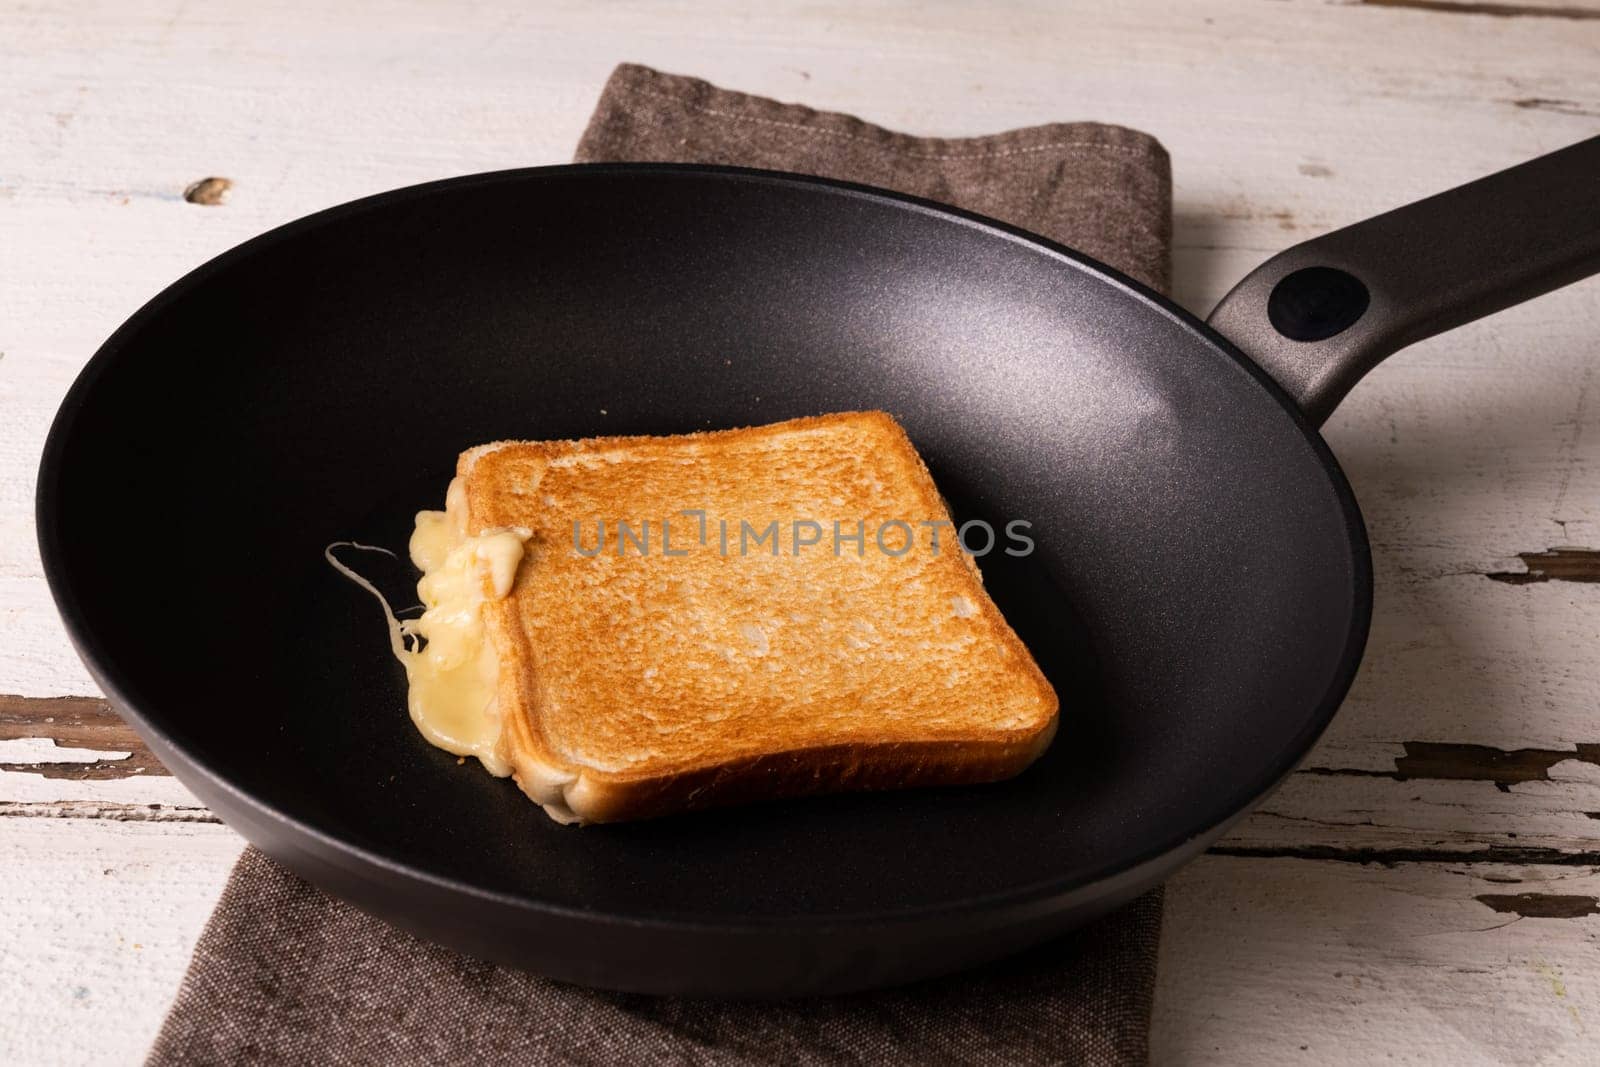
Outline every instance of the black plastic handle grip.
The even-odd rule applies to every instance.
[[[1320,425],[1362,375],[1400,348],[1600,271],[1600,136],[1298,245],[1275,256],[1242,280],[1214,309],[1208,322],[1260,365],[1292,395],[1314,424]]]

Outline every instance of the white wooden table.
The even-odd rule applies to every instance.
[[[126,741],[66,642],[45,589],[31,525],[33,478],[47,423],[70,380],[101,339],[159,287],[222,249],[293,217],[366,193],[448,175],[567,159],[609,68],[628,59],[918,132],[961,135],[1062,118],[1122,122],[1157,134],[1175,158],[1178,299],[1200,312],[1249,267],[1283,245],[1600,131],[1600,4],[1593,0],[1159,3],[978,5],[527,3],[82,3],[0,2],[0,638],[0,903],[0,1063],[136,1061],[152,1036],[241,841]],[[1367,514],[1378,572],[1376,616],[1366,664],[1341,715],[1312,758],[1267,805],[1171,884],[1154,1037],[1158,1063],[1600,1063],[1600,583],[1600,557],[1563,553],[1540,581],[1495,580],[1527,573],[1522,554],[1600,544],[1600,282],[1574,287],[1402,353],[1359,387],[1326,429]],[[210,175],[233,183],[223,205],[186,203],[184,188]]]

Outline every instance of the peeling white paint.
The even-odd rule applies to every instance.
[[[61,746],[46,738],[25,738],[21,739],[0,740],[0,764],[95,763],[104,760],[119,761],[132,757],[132,751],[109,751]]]

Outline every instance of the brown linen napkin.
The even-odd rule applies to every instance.
[[[576,162],[641,161],[699,162],[791,171],[879,186],[948,203],[1011,223],[1071,246],[1165,292],[1170,279],[1171,168],[1165,150],[1150,136],[1131,129],[1094,123],[1054,123],[980,137],[952,139],[913,137],[866,123],[856,118],[721,89],[702,81],[624,63],[612,75],[575,153]]]
[[[1018,1063],[1136,1064],[1145,1062],[1161,915],[1160,889],[1104,920],[1021,956],[976,971],[897,990],[773,1004],[657,998],[585,990],[469,958],[415,938],[328,896],[249,847],[239,862],[197,947],[182,987],[149,1056],[153,1065],[262,1063],[459,1064]],[[1053,124],[971,139],[927,139],[895,133],[848,117],[722,90],[703,82],[624,64],[611,76],[577,152],[578,161],[699,161],[798,171],[885,186],[986,213],[1081,249],[1160,289],[1169,271],[1170,183],[1167,155],[1156,141],[1136,131],[1091,123]]]

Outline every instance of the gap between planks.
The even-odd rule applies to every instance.
[[[91,697],[39,698],[0,694],[0,753],[7,742],[33,743],[27,760],[0,763],[0,771],[31,773],[50,780],[99,781],[150,776],[169,777],[166,770],[104,699]],[[1423,833],[1407,836],[1403,827],[1390,828],[1401,832],[1379,842],[1332,839],[1285,842],[1237,832],[1211,849],[1218,856],[1323,860],[1391,866],[1410,862],[1513,863],[1600,867],[1600,841],[1591,842],[1586,834],[1570,835],[1557,846],[1464,838],[1447,846]],[[1552,783],[1552,769],[1569,762],[1580,768],[1600,768],[1600,742],[1576,744],[1570,749],[1500,749],[1482,745],[1408,741],[1391,757],[1392,768],[1303,766],[1292,778],[1305,785],[1316,781],[1372,779],[1422,783],[1485,782],[1504,794],[1531,784]],[[219,819],[202,805],[51,797],[0,800],[0,818],[86,819],[123,822],[220,823]],[[1261,817],[1305,821],[1269,807],[1259,813]],[[1335,833],[1357,829],[1358,825],[1329,821],[1324,828]],[[1288,812],[1295,809],[1294,790],[1283,790]],[[1600,812],[1581,812],[1588,820],[1600,819]],[[59,749],[59,762],[49,759]]]

